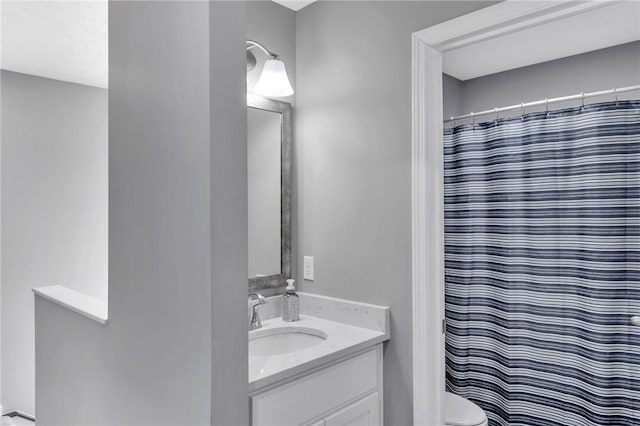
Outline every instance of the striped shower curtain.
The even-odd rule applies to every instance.
[[[473,400],[487,412],[491,425],[625,426],[640,425],[640,327],[632,327],[629,317],[640,314],[640,101],[617,101],[539,113],[444,130],[445,165],[446,373],[448,390]]]

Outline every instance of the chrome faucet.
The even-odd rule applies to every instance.
[[[255,330],[261,328],[262,326],[259,316],[258,311],[259,306],[267,303],[266,299],[259,293],[249,293],[249,301],[257,298],[258,302],[252,306],[252,313],[251,320],[249,326],[249,330]]]

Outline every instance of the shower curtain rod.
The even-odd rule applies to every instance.
[[[491,114],[498,114],[502,112],[521,108],[524,115],[524,109],[528,107],[543,105],[547,105],[551,103],[582,99],[583,103],[585,98],[608,95],[615,95],[622,93],[636,90],[640,90],[640,85],[618,88],[588,93],[583,93],[567,96],[547,99],[519,104],[477,112],[478,113],[472,112],[468,114],[454,117],[443,121],[446,123],[479,116]]]

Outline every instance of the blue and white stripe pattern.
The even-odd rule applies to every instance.
[[[539,113],[444,130],[445,188],[446,345],[447,389],[475,401],[488,413],[490,425],[565,426],[640,425],[640,327],[630,326],[630,316],[640,315],[640,101],[618,101]]]

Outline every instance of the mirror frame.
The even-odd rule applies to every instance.
[[[292,272],[292,165],[293,148],[292,127],[292,107],[289,103],[255,95],[247,94],[247,108],[252,108],[275,112],[281,114],[281,269],[280,274],[248,279],[248,286],[249,292],[286,286],[286,279],[291,278]]]

